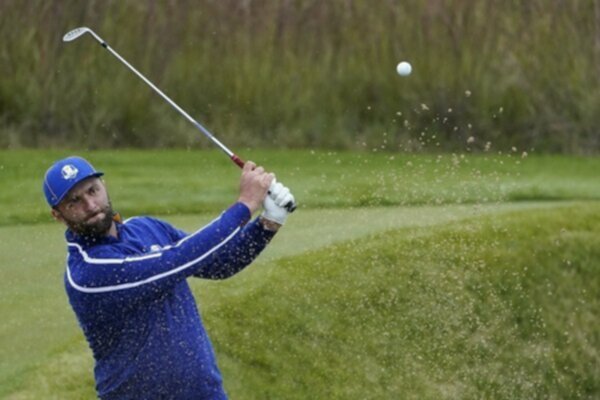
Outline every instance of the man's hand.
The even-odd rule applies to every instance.
[[[290,213],[285,206],[296,201],[295,200],[289,189],[280,183],[273,180],[269,189],[269,195],[264,200],[263,204],[264,210],[261,216],[262,219],[272,222],[280,226],[282,226]]]
[[[247,206],[250,210],[252,214],[258,210],[265,199],[270,186],[274,179],[274,175],[265,171],[263,167],[258,166],[254,163],[248,160],[244,165],[240,182],[240,194],[238,200]]]

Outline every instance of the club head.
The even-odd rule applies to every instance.
[[[84,27],[78,27],[66,33],[63,37],[63,41],[65,42],[69,42],[75,40],[86,33],[91,32],[90,28]]]

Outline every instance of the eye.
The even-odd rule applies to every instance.
[[[79,200],[79,197],[75,197],[70,199],[69,200],[66,205],[66,206],[68,209],[72,209],[76,204]]]

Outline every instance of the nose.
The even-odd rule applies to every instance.
[[[98,208],[95,200],[92,196],[86,195],[83,196],[83,201],[84,207],[86,211],[96,211]]]

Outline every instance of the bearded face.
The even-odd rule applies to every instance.
[[[63,222],[71,230],[78,235],[85,236],[99,237],[108,235],[113,225],[113,221],[114,211],[104,184],[100,178],[92,177],[81,182],[75,186],[52,212],[55,218]]]
[[[64,221],[70,230],[81,236],[106,236],[112,225],[114,214],[110,200],[108,204],[97,212],[93,214],[88,218],[84,220],[72,219],[64,215],[63,216]]]

